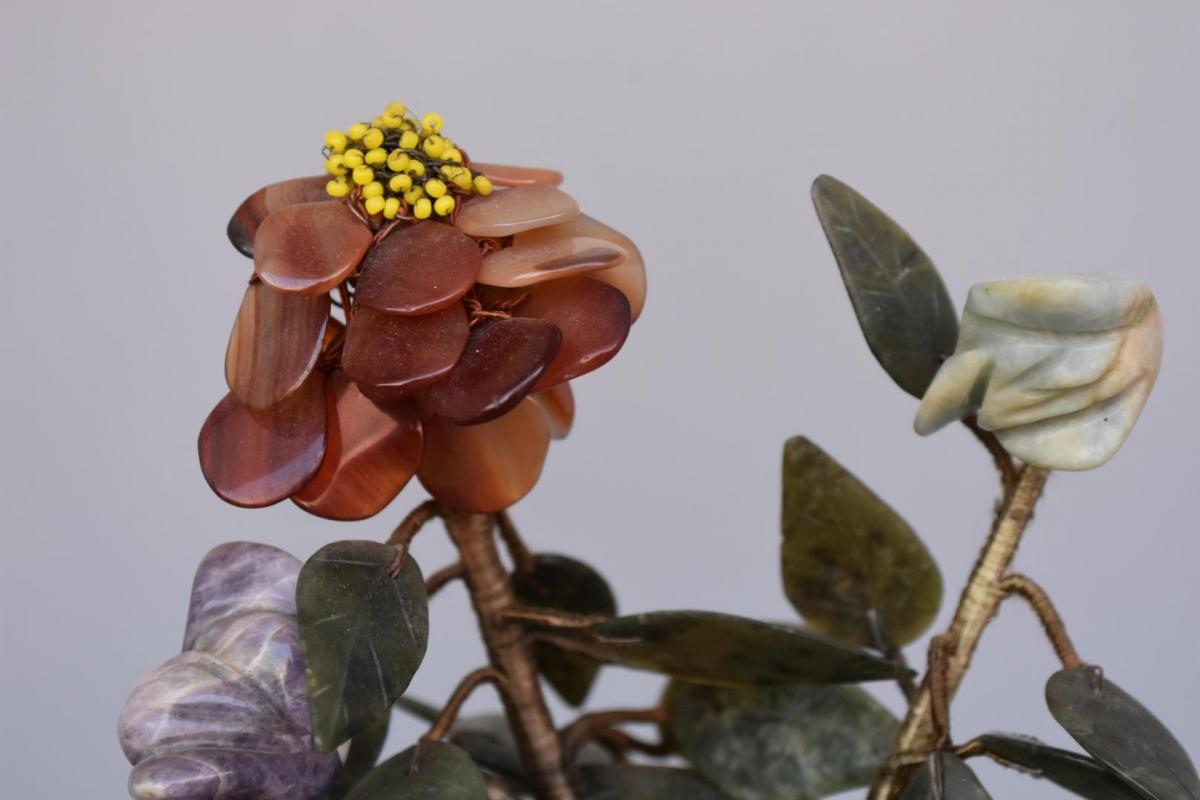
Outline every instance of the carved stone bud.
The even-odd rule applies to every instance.
[[[131,796],[140,800],[216,800],[250,796],[262,800],[307,800],[320,794],[332,780],[340,763],[337,754],[314,750],[295,606],[295,590],[301,562],[279,549],[265,545],[237,542],[218,546],[201,562],[194,580],[183,651],[146,677],[131,694],[117,724],[121,745],[134,768],[129,782]]]
[[[1156,302],[1148,287],[1138,282],[1095,276],[1064,276],[991,282],[976,285],[970,291],[954,355],[943,364],[923,399],[915,420],[915,430],[923,436],[967,415],[977,414],[980,427],[994,432],[1009,452],[1029,464],[1050,469],[1085,470],[1101,466],[1117,452],[1134,425],[1157,377],[1162,357],[1162,322]]]

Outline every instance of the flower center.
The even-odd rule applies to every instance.
[[[387,219],[427,219],[432,216],[449,217],[456,209],[462,196],[491,194],[493,186],[487,177],[472,170],[469,159],[448,136],[443,134],[443,119],[438,113],[431,113],[418,120],[403,103],[392,103],[370,123],[358,122],[345,131],[331,130],[325,135],[324,145],[325,167],[332,177],[326,187],[330,196],[348,199],[362,208],[367,215]]]

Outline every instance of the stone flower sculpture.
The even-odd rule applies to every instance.
[[[645,288],[641,260],[632,242],[580,214],[551,171],[479,164],[444,134],[436,114],[417,120],[395,103],[375,120],[326,135],[327,176],[281,183],[252,195],[233,217],[228,234],[256,265],[227,353],[229,394],[209,417],[198,442],[204,474],[219,497],[252,508],[289,498],[309,512],[334,519],[359,519],[380,511],[415,473],[431,494],[385,533],[323,544],[304,564],[269,546],[240,543],[217,547],[200,564],[182,652],[137,686],[119,720],[120,743],[134,767],[129,786],[135,800],[812,800],[871,785],[869,800],[989,798],[969,760],[987,756],[1091,799],[1197,800],[1200,775],[1173,733],[1077,648],[1047,589],[1013,565],[1052,469],[1098,466],[1121,445],[1150,391],[1162,355],[1159,311],[1145,286],[1112,278],[1070,277],[997,282],[973,288],[963,321],[931,260],[899,225],[854,189],[826,175],[813,182],[814,203],[870,351],[899,388],[922,401],[916,427],[924,434],[959,418],[996,467],[1000,493],[978,557],[960,591],[949,591],[930,546],[886,498],[809,437],[795,436],[784,445],[779,579],[797,617],[779,624],[714,611],[621,609],[614,586],[594,566],[527,542],[508,510],[537,480],[550,438],[569,429],[573,407],[568,381],[612,358],[640,310]],[[1082,752],[994,731],[963,741],[952,733],[988,729],[952,705],[983,635],[1004,603],[1027,601],[1061,666],[1046,680],[1045,705]],[[431,607],[451,583],[468,595],[485,662],[451,665],[430,649]],[[602,671],[616,666],[656,673],[664,678],[656,701],[583,709]],[[419,669],[462,675],[447,696],[423,699],[408,692]],[[449,536],[453,556],[426,573],[417,562],[427,531],[438,526]],[[943,597],[959,598],[947,628],[930,637],[923,677],[909,648],[938,620]],[[423,721],[423,734],[389,754],[390,722],[398,710]],[[893,682],[907,708],[897,717],[857,683]],[[504,712],[462,716],[483,686]],[[604,538],[607,531],[585,510],[574,517],[582,535]],[[872,436],[883,417],[852,421],[859,438]],[[1019,654],[1010,659],[1015,671],[1038,668]],[[939,481],[952,481],[958,465],[944,465]],[[461,622],[437,635],[466,636]]]
[[[979,427],[995,433],[1005,449],[1027,463],[1048,469],[1085,470],[1101,466],[1117,452],[1136,422],[1158,374],[1162,353],[1162,322],[1155,299],[1147,287],[1138,282],[1095,276],[1067,276],[999,281],[976,285],[970,290],[954,354],[941,367],[921,402],[914,427],[923,436],[968,415],[977,414]]]
[[[130,795],[141,800],[216,800],[220,798],[253,797],[262,800],[306,800],[320,794],[331,783],[340,762],[336,753],[318,753],[314,748],[296,612],[295,589],[302,563],[287,553],[266,545],[237,542],[218,546],[201,561],[194,580],[182,652],[151,673],[133,690],[119,719],[118,732],[123,751],[134,766],[129,783]]]
[[[342,521],[371,517],[392,501],[415,473],[434,498],[463,511],[496,512],[514,504],[536,484],[551,438],[567,434],[575,408],[568,381],[604,365],[621,347],[645,300],[645,273],[638,247],[618,232],[582,214],[575,200],[557,188],[563,176],[552,170],[475,163],[444,132],[437,113],[417,121],[402,104],[392,104],[370,124],[360,123],[325,135],[326,176],[290,180],[260,189],[239,206],[227,228],[233,245],[255,263],[230,340],[225,368],[229,392],[206,420],[198,440],[205,479],[219,496],[235,505],[260,508],[288,498],[310,513]]]

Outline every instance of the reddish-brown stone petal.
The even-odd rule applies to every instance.
[[[629,303],[620,291],[607,284],[589,277],[574,277],[543,283],[525,290],[529,296],[513,310],[517,316],[544,319],[553,323],[562,333],[562,344],[555,358],[534,387],[535,392],[587,373],[603,365],[617,353],[626,339],[631,323]]]
[[[414,475],[421,458],[422,444],[422,426],[414,409],[407,403],[375,403],[341,372],[336,372],[329,379],[327,437],[326,452],[318,473],[291,498],[302,509],[325,518],[347,521],[365,519],[378,513],[394,499]]]
[[[227,226],[227,234],[236,249],[248,257],[253,257],[255,236],[259,226],[268,215],[287,206],[303,203],[316,202],[329,199],[325,188],[328,180],[328,174],[287,180],[263,187],[245,199],[233,214]]]
[[[614,268],[624,263],[628,254],[624,248],[603,239],[590,237],[561,237],[522,242],[491,253],[484,258],[477,280],[484,284],[503,287],[519,287],[576,274],[588,273]]]
[[[623,263],[610,269],[590,273],[590,277],[603,281],[615,287],[625,294],[630,303],[632,319],[636,322],[644,306],[647,286],[643,257],[634,242],[614,229],[586,215],[580,215],[577,219],[558,225],[536,229],[519,235],[514,239],[514,246],[526,246],[553,240],[580,236],[602,239],[615,244],[626,250],[628,257]]]
[[[526,495],[537,482],[549,445],[549,429],[545,414],[532,399],[526,398],[511,411],[496,419],[479,425],[459,426],[438,417],[425,422],[425,448],[417,476],[433,497],[449,507],[475,513],[494,513],[509,507]]]
[[[575,414],[575,400],[569,383],[563,382],[530,396],[541,406],[548,419],[552,439],[563,439],[568,435],[573,425]]]
[[[563,180],[563,174],[556,170],[545,168],[498,164],[472,161],[470,167],[477,173],[484,174],[495,186],[508,187],[514,187],[536,185],[555,187],[561,184]]]
[[[454,224],[468,235],[479,237],[503,237],[538,228],[567,222],[579,216],[579,206],[571,196],[553,187],[534,185],[496,191],[490,195],[469,200],[463,204]]]
[[[363,308],[356,311],[347,329],[345,345],[342,352],[342,368],[351,379],[377,391],[368,392],[373,396],[398,396],[434,382],[449,373],[462,354],[469,336],[469,325],[465,309],[460,303],[432,314],[414,317],[400,316]]]
[[[373,242],[373,232],[340,200],[289,206],[273,213],[264,220],[256,234],[254,259],[256,271],[263,282],[281,291],[297,294],[321,294],[329,291],[352,274]]]
[[[328,295],[301,296],[285,294],[259,282],[247,288],[228,344],[225,367],[227,382],[231,391],[243,404],[256,409],[262,409],[275,404],[297,389],[313,370],[319,356],[329,320],[330,301]]]
[[[397,227],[368,252],[362,264],[355,295],[356,301],[366,307],[395,314],[422,315],[447,307],[465,295],[475,281],[482,263],[482,254],[478,243],[452,225],[430,221]]]
[[[264,410],[253,410],[241,404],[233,394],[226,395],[209,416],[201,430],[198,445],[201,468],[210,486],[217,495],[231,504],[251,508],[269,506],[286,498],[306,484],[318,470],[325,450],[326,436],[326,404],[323,373],[314,372],[298,390],[276,405]]]
[[[447,376],[427,389],[421,400],[422,410],[429,415],[438,415],[458,424],[471,425],[495,419],[513,408],[529,393],[558,351],[562,338],[557,328],[547,320],[515,317],[511,319],[484,321],[474,327],[461,358]]]

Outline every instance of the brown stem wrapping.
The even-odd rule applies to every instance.
[[[1048,595],[1043,588],[1027,576],[1019,574],[1010,574],[1001,581],[1001,590],[1006,595],[1016,595],[1025,599],[1038,617],[1057,655],[1065,669],[1072,669],[1084,665],[1067,632],[1063,621]]]
[[[563,731],[562,740],[565,757],[572,762],[583,744],[612,730],[615,725],[626,722],[643,722],[663,724],[667,718],[667,709],[661,706],[650,709],[615,710],[602,712],[596,712],[582,715]]]
[[[496,516],[498,530],[512,558],[518,572],[527,573],[533,573],[536,567],[535,557],[525,543],[507,511],[500,511]]]
[[[1011,563],[1049,474],[1048,470],[1026,465],[1020,470],[1013,490],[976,563],[950,626],[944,635],[947,649],[945,667],[940,676],[939,692],[944,690],[946,705],[953,698],[970,663],[982,633],[994,615],[1003,597],[1002,580]],[[932,676],[927,673],[897,737],[885,768],[869,794],[869,800],[890,800],[898,795],[905,785],[912,767],[924,761],[935,746],[938,733],[935,729]]]
[[[497,686],[502,692],[505,687],[505,680],[503,675],[493,667],[484,667],[475,670],[464,677],[452,694],[444,708],[427,733],[421,738],[425,741],[437,741],[443,739],[449,732],[460,713],[462,706],[474,690],[483,683],[490,682]]]
[[[436,500],[427,500],[412,510],[395,529],[387,541],[388,545],[395,545],[407,548],[423,526],[433,519],[443,515],[443,509]]]
[[[510,586],[509,576],[500,560],[494,537],[494,520],[493,516],[447,510],[444,516],[447,529],[459,551],[465,572],[464,577],[479,623],[491,665],[504,676],[501,697],[531,784],[539,800],[575,800],[564,771],[561,744],[541,691],[529,643],[520,624],[505,618],[505,612],[517,605]]]
[[[457,562],[441,569],[433,573],[426,581],[426,592],[428,597],[432,597],[447,584],[464,576],[465,570],[461,562]]]
[[[963,419],[963,424],[970,430],[989,452],[1000,475],[1004,495],[1007,499],[1014,490],[1019,476],[1018,470],[1012,458],[993,433],[980,427],[975,416],[970,416]]]

